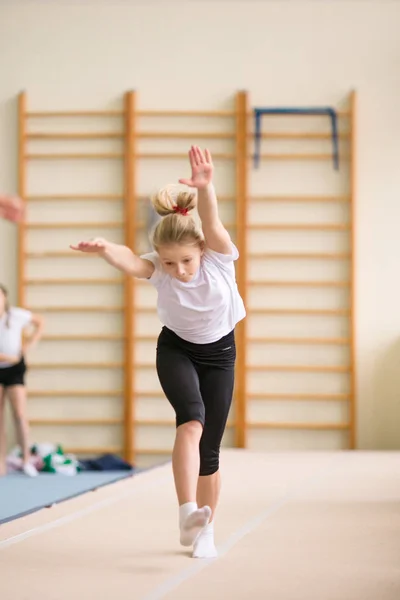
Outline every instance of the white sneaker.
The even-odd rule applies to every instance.
[[[23,466],[23,470],[24,474],[30,477],[35,477],[39,474],[37,470],[33,464],[29,463],[24,463]]]

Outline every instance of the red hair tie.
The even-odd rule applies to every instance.
[[[188,214],[188,208],[181,208],[177,205],[173,207],[174,212],[185,216]]]

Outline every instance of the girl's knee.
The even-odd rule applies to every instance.
[[[182,435],[187,436],[193,438],[200,439],[203,431],[203,426],[201,422],[196,420],[191,420],[181,424],[177,428],[177,435]]]

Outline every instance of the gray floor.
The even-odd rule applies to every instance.
[[[0,478],[0,524],[14,519],[51,505],[130,476],[134,472],[126,471],[111,471],[107,472],[94,472],[80,473],[74,476],[70,476],[46,473],[42,473],[37,477],[31,478],[19,473],[12,474]]]

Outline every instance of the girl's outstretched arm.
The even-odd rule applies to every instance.
[[[96,253],[112,266],[125,273],[137,278],[141,278],[145,279],[150,278],[153,273],[155,268],[152,262],[137,256],[126,246],[110,242],[102,238],[96,238],[86,242],[81,242],[76,245],[70,245],[71,249],[83,252]]]

